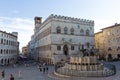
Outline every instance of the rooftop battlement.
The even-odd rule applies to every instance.
[[[48,19],[46,19],[39,25],[40,27],[38,28],[41,28],[50,21],[52,20],[65,22],[70,23],[80,24],[83,25],[94,26],[94,21],[92,20],[90,20],[78,18],[71,17],[58,15],[51,14],[51,15],[46,18]],[[41,22],[41,21],[40,20],[40,22]]]
[[[86,23],[93,24],[94,26],[94,21],[92,20],[90,20],[78,18],[71,17],[58,15],[51,14],[49,17],[50,18],[56,19],[60,19],[70,21],[78,22],[82,23]]]

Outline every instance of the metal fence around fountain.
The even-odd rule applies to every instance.
[[[92,70],[90,75],[90,71],[88,75],[88,73],[79,74],[82,73],[78,70],[75,70],[77,71],[70,69],[72,70],[66,69],[68,68],[63,68],[65,65],[65,63],[61,63],[59,64],[55,64],[55,70],[54,70],[56,74],[62,76],[60,75],[65,76],[70,76],[83,77],[104,77],[111,76],[116,74],[116,69],[115,65],[109,64],[103,64],[105,68],[108,68],[106,70],[108,69],[110,71],[103,71],[105,72],[99,73],[99,70],[98,72],[96,71],[98,73],[93,74],[92,72],[93,72]]]

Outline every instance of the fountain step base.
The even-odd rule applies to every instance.
[[[94,71],[85,71],[73,70],[65,68],[59,68],[56,72],[57,74],[66,76],[70,76],[83,77],[99,77],[110,76],[114,74],[115,73],[111,70],[107,69]]]

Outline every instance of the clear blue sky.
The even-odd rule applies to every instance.
[[[35,16],[39,16],[43,17],[43,21],[44,20],[51,14],[55,14],[67,16],[73,17],[86,19],[93,20],[95,21],[95,25],[94,27],[96,32],[101,31],[99,30],[103,28],[114,24],[115,22],[120,23],[120,0],[0,0],[0,29],[7,32],[17,31],[19,33],[18,40],[20,43],[20,48],[23,46],[27,45],[28,41],[30,41],[30,38],[33,33],[34,25],[34,21],[33,21]]]

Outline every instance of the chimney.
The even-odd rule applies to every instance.
[[[36,25],[37,23],[40,24],[42,23],[42,17],[36,17],[34,18],[35,24]]]

